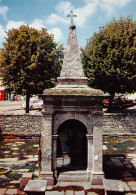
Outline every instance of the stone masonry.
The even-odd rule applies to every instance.
[[[1,133],[18,133],[23,134],[25,133],[40,134],[42,129],[42,124],[43,116],[41,115],[25,115],[27,114],[21,115],[15,115],[17,114],[12,115],[2,114],[4,115],[0,115],[0,123]],[[103,116],[103,135],[107,135],[111,136],[116,135],[122,135],[126,134],[131,135],[136,135],[136,113],[105,113]],[[59,119],[59,115],[56,116],[56,121],[58,117]]]
[[[115,134],[122,135],[126,134],[131,135],[136,135],[136,113],[105,113],[103,119],[103,131],[104,135],[108,134],[110,135],[111,133],[111,135]]]
[[[11,135],[14,134],[36,134],[40,134],[42,128],[42,124],[43,116],[41,115],[29,115],[23,114],[25,115],[0,115],[0,123],[1,133],[10,133]]]
[[[80,52],[77,41],[76,33],[76,29],[75,25],[71,24],[69,28],[69,34],[62,68],[60,76],[58,79],[58,85],[54,88],[44,90],[43,94],[39,96],[41,96],[43,100],[44,104],[43,112],[43,129],[41,133],[41,177],[47,180],[49,185],[54,184],[54,181],[65,181],[70,180],[75,182],[80,181],[83,177],[82,181],[91,181],[93,176],[103,177],[103,173],[102,166],[103,162],[102,155],[102,131],[103,103],[103,99],[104,95],[102,91],[94,89],[88,87],[86,83],[87,79],[84,74],[80,57]],[[77,135],[81,137],[81,131],[83,135],[87,141],[87,166],[86,170],[82,174],[82,170],[80,173],[74,171],[74,178],[69,171],[60,174],[59,179],[58,176],[57,159],[58,149],[57,145],[58,143],[58,139],[61,140],[60,129],[67,132],[67,126],[69,126],[72,122],[74,127],[70,127],[71,134],[69,136],[66,132],[62,140],[63,141],[68,137],[75,134],[75,140],[77,139]],[[79,133],[78,129],[74,130],[77,124],[77,123],[81,123],[85,127],[85,131],[81,130]],[[74,138],[71,137],[72,143],[69,141],[66,145],[71,143],[71,147],[73,144],[73,151],[75,147],[74,144]],[[72,171],[76,165],[71,164],[75,160],[71,156],[71,163],[69,166],[72,166]],[[74,132],[78,131],[78,134],[76,135]],[[81,139],[80,139],[76,143],[81,142]],[[75,155],[82,155],[76,153],[75,150]],[[62,129],[64,125],[66,129]],[[77,147],[76,150],[79,150]],[[71,153],[73,152],[71,149]]]

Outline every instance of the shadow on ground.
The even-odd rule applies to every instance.
[[[103,169],[105,174],[105,178],[108,179],[115,179],[127,181],[136,180],[136,168],[134,164],[133,166],[133,157],[126,157],[125,155],[119,154],[111,155],[105,154],[107,155],[104,155]]]

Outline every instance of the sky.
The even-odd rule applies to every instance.
[[[43,27],[47,29],[49,33],[53,33],[56,42],[58,42],[66,47],[67,40],[69,31],[69,26],[72,20],[66,16],[70,14],[71,10],[78,16],[74,18],[74,24],[76,25],[76,29],[79,47],[85,47],[86,43],[87,43],[87,39],[91,38],[95,32],[99,32],[99,27],[105,26],[109,22],[113,19],[113,17],[117,20],[122,16],[126,17],[129,16],[133,16],[134,21],[136,18],[136,0],[0,0],[0,49],[2,46],[2,42],[5,41],[4,37],[6,37],[6,33],[10,29],[14,28],[18,28],[22,25],[26,25],[26,24],[39,30]]]

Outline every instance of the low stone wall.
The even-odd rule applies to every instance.
[[[43,115],[35,115],[26,114],[22,115],[0,115],[0,124],[1,132],[4,134],[23,134],[21,135],[28,134],[36,134],[36,135],[40,134],[40,133],[42,129],[42,125]],[[136,113],[105,113],[103,119],[103,134],[106,135],[136,135]]]
[[[105,135],[110,134],[114,135],[112,134],[121,135],[136,135],[136,113],[105,113],[103,117],[103,134]]]
[[[26,114],[22,115],[0,115],[0,124],[1,132],[5,134],[5,133],[14,134],[40,134],[40,132],[42,129],[42,124],[43,116],[41,115],[31,115]]]

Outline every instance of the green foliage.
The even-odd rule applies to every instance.
[[[85,73],[88,78],[88,85],[94,88],[100,89],[111,94],[128,92],[129,93],[136,91],[136,22],[130,17],[125,18],[123,17],[119,17],[121,18],[117,21],[114,19],[109,23],[101,28],[100,28],[98,33],[94,33],[93,37],[89,39],[87,43],[85,48],[82,48],[82,59]]]
[[[10,88],[13,93],[24,95],[29,95],[35,94],[42,93],[43,89],[53,87],[56,83],[56,78],[59,76],[62,63],[63,53],[63,46],[56,43],[54,40],[52,35],[49,35],[46,29],[37,30],[33,28],[31,28],[27,25],[24,25],[17,29],[13,29],[8,31],[5,43],[3,43],[3,47],[0,53],[1,63],[1,68],[4,84]]]

